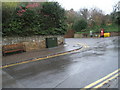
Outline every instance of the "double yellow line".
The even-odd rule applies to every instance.
[[[39,58],[25,61],[17,62],[15,63],[2,66],[0,66],[0,68],[5,68],[14,66],[27,63],[36,61],[41,60],[42,60],[55,57],[65,55],[70,53],[73,52],[77,51],[83,48],[84,49],[85,48],[87,48],[87,45],[81,44],[79,44],[83,47],[81,48],[80,48],[73,50],[65,52],[52,55],[46,56],[42,58]]]
[[[118,77],[120,75],[119,71],[120,73],[120,69],[118,69],[113,72],[102,78],[84,87],[85,88],[99,88],[103,86],[104,84],[109,82],[109,81],[114,79]]]
[[[91,46],[86,45],[88,44],[82,43],[78,43],[78,45],[80,45],[84,48],[80,49],[83,50],[90,47]]]

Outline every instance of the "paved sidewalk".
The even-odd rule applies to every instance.
[[[8,55],[2,57],[2,65],[4,65],[14,63],[18,61],[22,61],[30,59],[42,57],[54,54],[68,51],[76,49],[77,49],[81,46],[79,46],[75,43],[66,42],[68,43],[57,47],[52,48],[48,48],[41,50],[37,50],[26,52],[14,54]]]

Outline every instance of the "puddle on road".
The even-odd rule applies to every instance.
[[[73,58],[73,61],[77,62],[79,60],[75,61],[77,60],[74,60],[74,58],[79,59],[77,58],[91,57],[103,56],[104,58],[104,55],[110,53],[108,52],[115,54],[113,52],[118,50],[120,47],[118,44],[118,43],[120,40],[119,38],[109,38],[111,39],[107,38],[107,40],[102,42],[97,43],[99,42],[97,42],[95,45],[95,46],[89,48],[88,50],[77,52],[71,55],[71,58]],[[83,60],[81,58],[79,62]],[[77,55],[78,54],[80,55]]]

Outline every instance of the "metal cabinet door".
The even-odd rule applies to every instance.
[[[56,47],[58,45],[57,42],[57,38],[53,37],[54,38],[46,38],[46,48]]]

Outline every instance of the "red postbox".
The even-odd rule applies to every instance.
[[[100,36],[100,37],[104,37],[104,29],[101,29]]]

